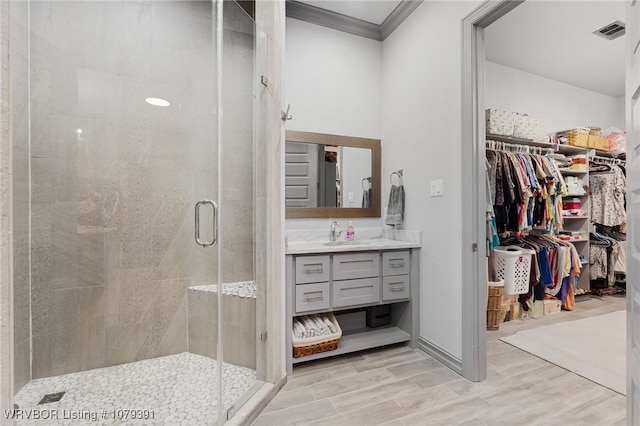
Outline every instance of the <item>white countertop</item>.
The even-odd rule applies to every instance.
[[[356,237],[354,241],[346,241],[344,233],[337,241],[333,242],[329,241],[328,235],[328,231],[320,230],[293,230],[287,232],[287,244],[285,254],[305,254],[384,250],[392,249],[421,248],[421,232],[417,231],[377,229],[368,229],[366,230],[356,230]]]

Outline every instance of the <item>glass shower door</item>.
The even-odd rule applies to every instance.
[[[257,358],[259,334],[257,312],[257,286],[266,283],[256,266],[259,248],[258,228],[262,226],[263,212],[256,208],[257,186],[259,180],[256,169],[261,160],[256,147],[260,143],[256,129],[260,115],[256,108],[256,95],[266,88],[260,74],[262,61],[258,54],[261,33],[254,22],[235,1],[224,1],[222,47],[222,141],[219,159],[220,186],[219,195],[222,208],[220,246],[222,297],[219,301],[220,313],[217,323],[221,324],[218,357],[221,361],[221,371],[224,387],[221,391],[222,420],[230,419],[260,385],[261,379]]]
[[[15,237],[25,243],[15,261],[20,273],[14,278],[16,315],[26,319],[16,331],[16,359],[23,361],[16,376],[16,402],[23,408],[35,407],[42,398],[58,394],[59,400],[50,399],[47,408],[70,412],[105,413],[113,420],[126,423],[133,410],[142,410],[156,422],[206,424],[224,423],[229,409],[237,408],[255,380],[255,249],[253,123],[253,62],[255,33],[251,22],[235,11],[235,2],[185,1],[101,1],[89,2],[39,1],[12,3],[13,92],[14,168],[21,172],[14,189],[14,202],[24,212]]]

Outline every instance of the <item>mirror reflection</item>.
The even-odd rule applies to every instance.
[[[285,150],[285,195],[286,217],[379,217],[380,207],[380,140],[287,130]]]
[[[371,204],[371,149],[365,148],[286,141],[285,166],[285,207],[337,207],[368,208]]]

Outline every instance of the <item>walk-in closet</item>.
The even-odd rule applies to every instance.
[[[606,358],[618,369],[619,377],[603,385],[624,394],[624,343],[626,271],[626,144],[624,94],[624,5],[620,2],[533,2],[527,1],[485,29],[485,80],[487,199],[487,328],[490,357],[492,340],[496,338],[572,371],[580,370],[578,356],[565,352],[563,346],[579,346],[584,354],[590,344],[615,351]],[[617,341],[605,345],[597,333],[602,333]],[[564,30],[543,35],[539,28],[560,28]],[[555,360],[561,357],[569,358],[567,366]],[[567,336],[558,327],[567,328]]]

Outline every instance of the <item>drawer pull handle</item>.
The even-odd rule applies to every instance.
[[[304,296],[304,301],[307,302],[316,302],[321,301],[323,300],[323,296],[322,292],[316,292],[312,293],[306,293]]]
[[[394,284],[391,284],[390,287],[390,291],[393,292],[400,292],[405,290],[405,286],[404,285],[400,285],[396,284],[394,287]]]
[[[405,265],[404,261],[399,261],[394,263],[391,259],[390,263],[390,267],[393,268],[403,268]]]
[[[302,264],[303,268],[303,274],[322,274],[324,269],[322,263],[318,263],[314,264],[312,263]]]

